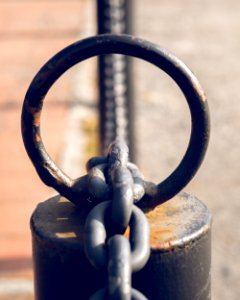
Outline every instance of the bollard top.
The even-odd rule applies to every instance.
[[[180,194],[149,212],[146,215],[150,225],[150,241],[151,251],[163,252],[176,251],[190,245],[205,235],[208,234],[211,228],[212,216],[206,205],[194,196],[184,193]],[[56,196],[48,200],[39,204],[32,215],[31,222],[31,227],[33,235],[40,241],[46,244],[50,247],[53,247],[70,251],[74,250],[83,251],[83,234],[85,221],[89,212],[88,208],[79,209],[72,203],[62,196]]]
[[[58,195],[51,198],[46,201],[39,203],[36,208],[32,215],[30,223],[32,232],[39,242],[42,242],[50,247],[59,248],[70,250],[83,250],[83,229],[86,218],[89,212],[89,209],[83,209],[79,210],[74,204],[65,198],[59,195]]]

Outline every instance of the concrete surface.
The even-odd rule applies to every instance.
[[[203,165],[197,176],[185,190],[196,195],[206,203],[212,211],[214,220],[213,225],[212,253],[213,257],[212,276],[212,298],[217,300],[226,299],[239,299],[240,289],[238,284],[240,277],[240,261],[238,257],[240,250],[239,214],[240,210],[239,196],[240,192],[239,162],[240,144],[239,134],[240,128],[239,82],[240,76],[240,64],[238,58],[240,47],[239,33],[240,29],[240,1],[192,1],[188,0],[180,1],[158,1],[150,0],[147,6],[135,0],[135,34],[164,46],[184,61],[195,74],[206,92],[211,114],[211,138],[208,152]],[[147,168],[150,177],[158,181],[169,173],[177,163],[180,157],[176,153],[183,154],[189,134],[189,124],[186,120],[189,116],[183,98],[166,76],[163,81],[154,68],[139,63],[136,67],[136,98],[139,103],[139,125],[146,130],[139,130],[139,141],[141,141],[140,154],[142,166]],[[154,136],[159,136],[159,143]]]

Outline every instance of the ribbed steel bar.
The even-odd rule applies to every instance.
[[[130,155],[130,161],[134,161],[134,106],[132,94],[131,74],[131,62],[128,56],[117,54],[101,55],[98,60],[99,86],[100,127],[100,141],[102,154],[106,154],[110,143],[117,139],[125,141],[129,147]],[[130,34],[132,30],[131,27],[131,0],[97,0],[97,12],[98,34],[110,33],[117,34]]]

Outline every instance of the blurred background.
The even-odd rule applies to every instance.
[[[236,0],[181,0],[158,0],[140,1],[134,0],[132,14],[134,35],[161,45],[180,58],[193,72],[199,80],[207,95],[211,116],[211,138],[207,155],[200,170],[185,191],[193,194],[207,204],[213,215],[212,260],[212,300],[238,300],[240,293],[239,281],[240,277],[240,234],[239,225],[240,203],[239,199],[240,191],[239,161],[240,147],[240,98],[238,90],[240,75],[240,62],[238,58],[240,51],[240,2]],[[20,130],[21,108],[25,93],[33,77],[42,65],[57,52],[72,42],[96,33],[96,3],[92,0],[0,0],[0,140],[1,144],[0,151],[1,190],[0,207],[0,300],[13,299],[33,299],[31,252],[31,235],[29,227],[29,220],[32,212],[38,203],[52,196],[55,192],[47,187],[41,182],[29,160],[23,146]],[[157,182],[161,181],[177,166],[187,147],[190,131],[190,118],[185,99],[175,84],[159,70],[145,62],[134,60],[133,82],[136,105],[136,150],[138,165],[147,179]],[[98,152],[97,131],[97,96],[96,59],[91,59],[66,72],[50,91],[45,102],[42,120],[42,133],[45,146],[52,157],[71,177],[78,177],[84,173],[84,164],[88,158]]]

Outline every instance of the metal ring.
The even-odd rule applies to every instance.
[[[107,166],[107,164],[101,164],[93,167],[88,171],[88,191],[91,196],[99,202],[103,199],[108,199],[111,194],[110,186],[106,183],[104,172]]]
[[[143,177],[138,168],[135,164],[129,162],[127,165],[128,168],[132,175],[133,181],[134,182],[133,186],[134,202],[138,202],[144,195],[145,191],[144,186],[144,182]]]
[[[147,41],[126,35],[117,35],[107,34],[88,38],[70,45],[61,51],[52,58],[42,67],[33,80],[27,92],[23,106],[22,117],[22,131],[24,143],[28,154],[32,161],[41,179],[48,185],[53,187],[62,195],[72,200],[72,187],[76,184],[76,180],[70,178],[59,169],[50,157],[44,147],[40,133],[40,117],[44,98],[51,87],[54,83],[63,73],[76,64],[91,57],[106,54],[116,53],[131,56],[145,60],[155,65],[172,77],[181,89],[187,100],[191,114],[192,124],[191,136],[187,150],[181,162],[171,175],[153,189],[148,190],[152,207],[157,205],[169,199],[179,192],[192,178],[195,174],[200,166],[205,154],[207,148],[209,137],[209,124],[208,107],[205,95],[197,79],[185,65],[177,58],[158,46]]]

